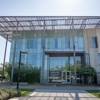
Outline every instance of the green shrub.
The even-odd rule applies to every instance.
[[[0,91],[0,100],[8,100],[10,98],[16,97],[20,97],[21,95],[20,91],[14,89],[6,88],[7,89],[1,88]]]
[[[35,66],[34,67],[30,66],[21,65],[20,68],[20,82],[25,82],[32,83],[36,83],[40,82],[40,68],[39,68]],[[13,81],[16,82],[17,82],[18,72],[18,64],[15,64],[14,71]],[[7,71],[9,76],[11,76],[11,68],[13,67],[9,66],[6,70]]]
[[[79,74],[82,75],[91,76],[95,76],[96,75],[96,71],[92,66],[88,65],[88,66],[83,67],[79,70]]]

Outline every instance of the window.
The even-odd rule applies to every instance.
[[[70,42],[68,37],[67,36],[65,42],[66,42],[65,46],[66,44],[66,48],[69,48],[69,42]]]
[[[73,50],[73,40],[74,39],[70,38],[70,49]]]
[[[37,47],[37,39],[34,39],[33,42],[33,48],[36,49]]]
[[[93,48],[97,48],[98,47],[97,42],[97,37],[92,37],[92,46]]]
[[[32,49],[33,47],[33,40],[29,40],[29,49]]]
[[[100,66],[100,52],[98,55],[98,60]]]
[[[32,65],[36,65],[37,63],[37,55],[29,54],[28,57],[28,63]]]
[[[41,48],[43,48],[43,39],[41,39]]]
[[[34,49],[32,48],[36,49],[37,47],[37,39],[33,39],[35,40],[29,40],[29,49]]]
[[[89,65],[90,64],[90,60],[88,52],[86,55],[86,65]]]
[[[22,41],[23,40],[19,39],[17,41],[17,49],[21,49],[22,45]]]
[[[55,48],[58,48],[58,42],[56,38],[55,41]]]
[[[24,65],[25,61],[25,54],[21,54],[21,63],[23,63]]]
[[[37,63],[37,55],[33,55],[33,62],[32,60],[33,65],[36,65]]]

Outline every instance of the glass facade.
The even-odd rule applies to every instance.
[[[46,30],[45,33],[45,51],[70,51],[73,53],[70,55],[64,55],[60,54],[58,57],[58,55],[54,55],[52,56],[49,54],[45,54],[44,67],[44,73],[45,83],[48,83],[49,81],[49,71],[69,70],[73,75],[74,66],[73,49],[73,45],[72,30]],[[19,32],[18,34],[18,38],[16,48],[15,62],[18,62],[19,60],[19,52],[21,51],[25,51],[29,53],[27,54],[23,54],[22,57],[22,63],[28,66],[31,66],[42,67],[42,57],[43,49],[42,51],[43,39],[43,30],[38,30],[40,31],[31,31]],[[75,30],[74,34],[75,38],[75,51],[84,51],[83,37],[83,33],[82,30]],[[76,55],[76,66],[78,70],[83,64],[82,55],[80,54],[81,55]],[[14,37],[15,33],[13,31],[13,36],[11,45],[10,58],[10,63],[12,63],[12,59],[14,46]]]
[[[90,65],[90,58],[88,53],[86,53],[86,65]]]

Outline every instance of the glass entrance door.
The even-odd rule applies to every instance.
[[[62,71],[62,83],[71,83],[71,72],[69,71]]]

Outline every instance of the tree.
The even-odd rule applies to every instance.
[[[92,76],[96,76],[96,72],[94,68],[92,66],[88,65],[88,66],[83,67],[79,70],[79,74],[84,76],[88,76],[88,84],[92,84],[91,77]]]

